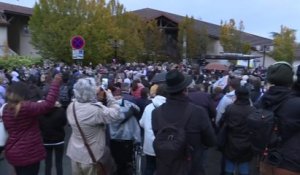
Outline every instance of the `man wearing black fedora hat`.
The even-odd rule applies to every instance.
[[[152,128],[157,141],[161,134],[166,128],[172,128],[176,131],[178,128],[178,133],[183,130],[185,137],[185,148],[181,154],[183,157],[172,159],[172,162],[168,162],[170,154],[167,149],[164,153],[163,149],[159,149],[160,145],[154,143],[154,147],[157,158],[157,168],[156,175],[163,175],[169,174],[176,175],[192,175],[205,174],[200,162],[201,161],[202,149],[201,149],[203,145],[210,147],[215,145],[216,139],[213,128],[211,124],[206,110],[189,102],[189,98],[187,96],[187,87],[192,81],[191,77],[182,73],[175,69],[170,71],[166,75],[166,89],[169,95],[168,95],[166,103],[155,109],[152,113]],[[170,134],[165,143],[169,144],[175,140],[176,134]]]

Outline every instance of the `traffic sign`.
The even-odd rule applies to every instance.
[[[85,41],[83,37],[79,35],[75,36],[73,36],[70,42],[71,42],[71,47],[74,49],[82,49],[85,45]]]
[[[73,49],[72,52],[72,58],[75,59],[83,59],[84,57],[84,50],[82,49]]]

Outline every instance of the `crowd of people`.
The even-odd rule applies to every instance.
[[[40,162],[45,159],[45,175],[51,175],[53,162],[52,158],[54,153],[56,171],[57,175],[63,175],[63,155],[70,157],[72,175],[95,175],[99,173],[115,175],[132,175],[136,174],[155,175],[202,175],[206,174],[205,166],[209,160],[208,150],[215,147],[222,155],[219,166],[223,175],[249,175],[255,173],[250,171],[251,167],[251,160],[256,160],[257,174],[264,175],[300,175],[300,94],[300,69],[295,71],[289,63],[283,62],[277,62],[266,70],[258,69],[251,70],[245,69],[238,73],[233,69],[228,71],[206,70],[198,66],[172,63],[142,64],[136,63],[89,66],[68,65],[60,64],[15,68],[10,71],[1,68],[0,83],[0,106],[3,111],[2,120],[8,133],[8,139],[1,149],[6,159],[14,168],[17,175],[37,175],[40,168]],[[271,109],[275,114],[277,123],[275,128],[278,138],[275,144],[268,144],[264,150],[257,152],[253,151],[250,129],[247,123],[249,114],[253,113],[258,109]],[[73,130],[65,145],[66,138],[65,127],[69,127]],[[137,148],[142,148],[142,154],[136,155]],[[144,161],[142,168],[139,161]],[[266,77],[260,76],[266,72]]]

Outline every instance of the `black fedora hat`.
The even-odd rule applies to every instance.
[[[175,93],[180,91],[184,89],[189,85],[191,84],[192,80],[193,79],[189,76],[182,73],[175,69],[170,71],[166,74],[166,86],[167,84],[166,91],[169,93]]]

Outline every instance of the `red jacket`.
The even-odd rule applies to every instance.
[[[27,101],[21,102],[21,107],[19,112],[17,116],[14,116],[14,111],[9,109],[8,107],[5,107],[3,114],[3,119],[5,128],[8,132],[9,136],[5,146],[5,156],[9,163],[15,166],[25,166],[37,163],[45,158],[46,154],[45,150],[43,145],[39,127],[38,116],[46,113],[51,110],[55,103],[57,99],[59,92],[59,82],[53,82],[51,86],[48,94],[45,101],[39,103],[35,102]]]

